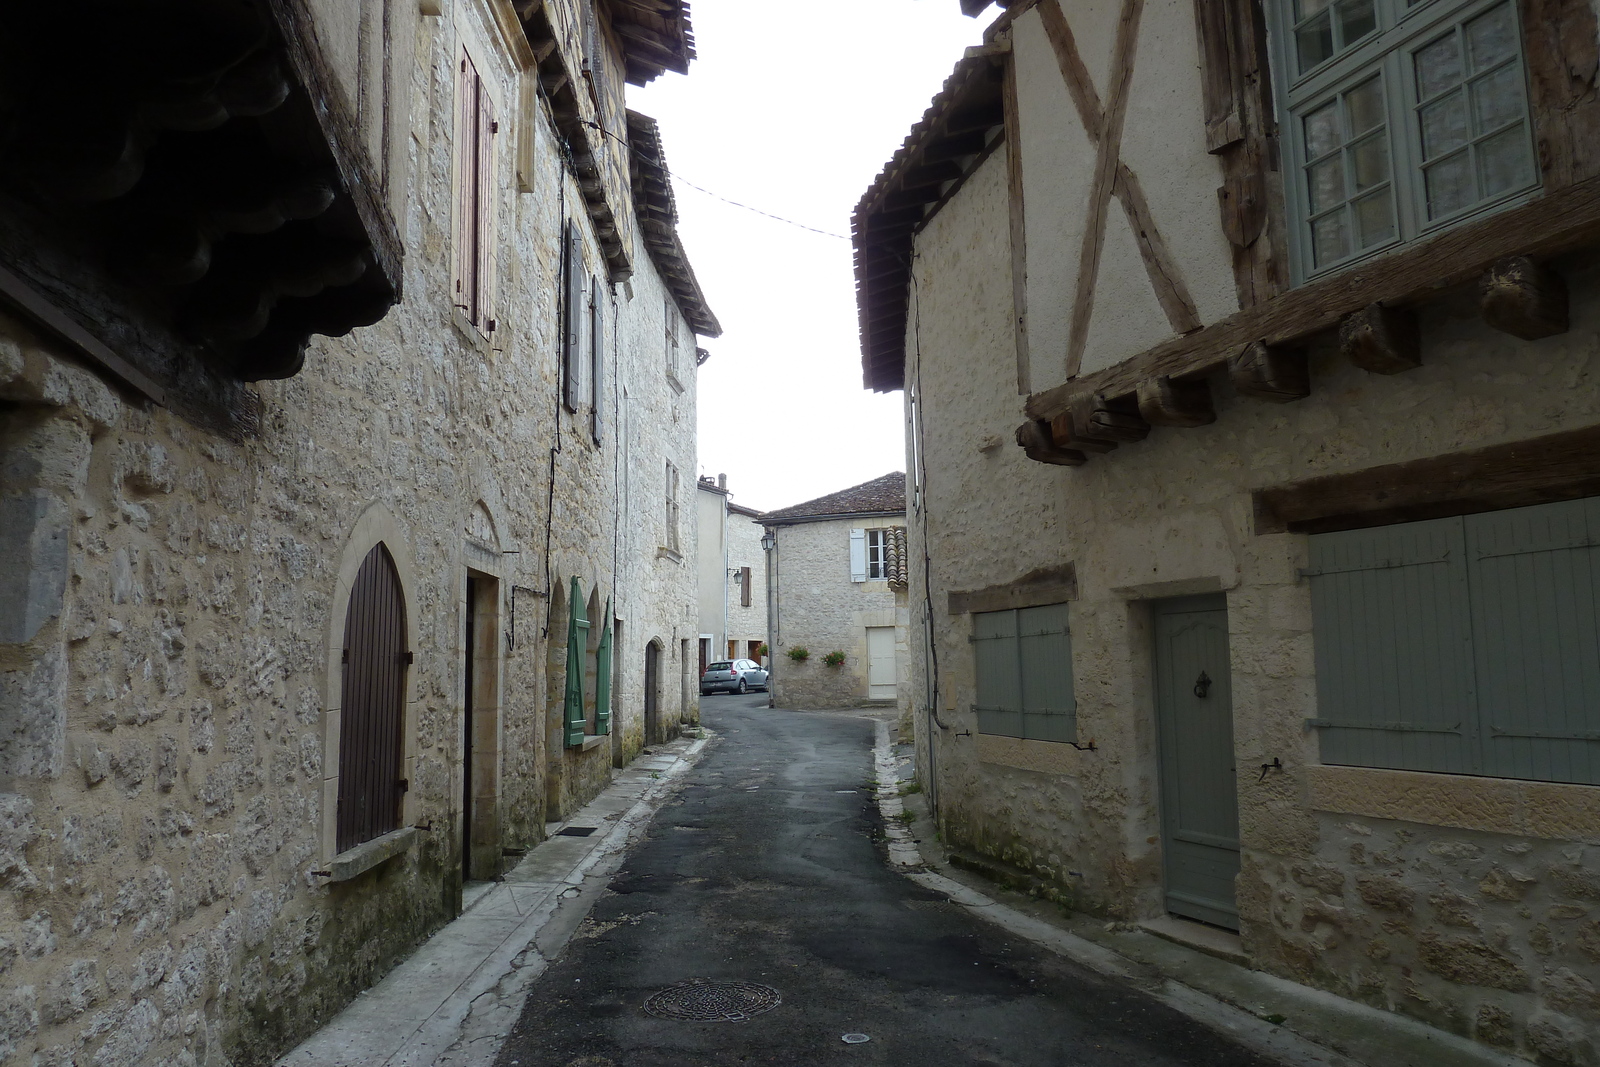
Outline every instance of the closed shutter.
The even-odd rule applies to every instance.
[[[458,62],[454,158],[454,239],[452,251],[453,304],[470,317],[473,313],[477,263],[477,205],[478,191],[476,164],[478,75],[470,58],[463,51]]]
[[[596,668],[596,734],[604,735],[610,732],[612,692],[612,651],[613,637],[611,603],[608,597],[605,608],[604,626],[597,651]]]
[[[1017,610],[1019,688],[1021,693],[1022,737],[1035,740],[1070,741],[1076,739],[1076,710],[1067,604],[1058,604]]]
[[[471,320],[485,335],[492,334],[496,328],[491,302],[495,246],[493,221],[494,191],[494,148],[498,127],[492,100],[482,80],[478,77],[476,97],[477,102],[475,155],[474,254],[474,279]]]
[[[388,549],[380,542],[365,557],[351,590],[345,625],[341,684],[338,804],[336,815],[336,848],[340,852],[399,828],[405,783],[401,780],[405,675],[411,652],[407,651],[405,609],[402,589]]]
[[[856,583],[865,582],[867,578],[867,559],[865,529],[852,529],[849,533],[849,556],[851,581]]]
[[[582,363],[581,338],[584,315],[583,302],[583,263],[581,237],[576,223],[570,219],[565,224],[563,264],[562,343],[563,399],[568,412],[577,412],[582,402]]]
[[[603,399],[605,372],[604,363],[603,296],[600,279],[596,276],[591,277],[589,307],[590,321],[591,377],[590,401],[591,407],[591,433],[596,444],[601,443],[603,435]]]
[[[1600,499],[1587,499],[1471,516],[1465,520],[1467,556],[1472,574],[1472,627],[1484,773],[1497,776],[1600,785],[1600,628],[1596,607],[1600,602]]]
[[[1463,519],[1451,518],[1379,528],[1317,535],[1310,539],[1310,566],[1319,717],[1310,723],[1321,728],[1321,759],[1325,763],[1470,774],[1476,762],[1475,687],[1471,648],[1469,599]]]
[[[747,566],[740,569],[740,603],[742,607],[750,607],[752,602],[752,569]]]
[[[974,706],[980,733],[1023,737],[1022,695],[1018,669],[1018,643],[1017,614],[1014,610],[973,614],[973,640],[976,674],[976,702]]]
[[[590,624],[586,617],[586,610],[579,580],[575,575],[571,581],[571,591],[564,704],[565,739],[567,747],[580,747],[584,742],[587,724],[585,715],[583,690],[587,636]]]

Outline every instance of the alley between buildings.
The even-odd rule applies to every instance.
[[[1099,1065],[1266,1067],[1262,1059],[1145,995],[985,925],[945,897],[889,870],[882,853],[883,828],[873,789],[873,718],[857,715],[768,710],[766,694],[706,698],[702,718],[718,737],[598,901],[563,956],[532,987],[521,1018],[500,1052],[497,1067],[708,1067],[739,1064],[988,1065],[995,1067],[1089,1067]],[[769,987],[781,1002],[742,1021],[698,1022],[656,1017],[647,1007],[658,992],[695,979]]]

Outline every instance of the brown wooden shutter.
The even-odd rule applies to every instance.
[[[476,161],[478,76],[475,67],[464,51],[458,61],[454,158],[455,175],[453,184],[454,200],[452,211],[455,226],[452,253],[452,298],[455,306],[469,316],[473,315],[474,287],[477,259],[476,227],[477,177]]]
[[[495,244],[493,226],[494,186],[494,149],[498,127],[493,103],[482,80],[478,77],[476,88],[477,112],[475,116],[476,139],[474,158],[475,177],[474,186],[474,281],[472,322],[486,334],[494,332],[496,325],[490,304],[491,298]]]
[[[592,276],[590,283],[589,312],[590,316],[591,384],[591,433],[596,444],[601,443],[603,435],[603,404],[605,369],[604,334],[603,323],[604,314],[602,285],[598,276]]]
[[[344,662],[341,683],[339,773],[336,847],[340,852],[399,828],[405,783],[401,779],[406,668],[411,654],[407,649],[404,599],[398,576],[388,550],[381,542],[368,553],[357,575],[350,597],[344,636]]]
[[[565,406],[569,412],[577,412],[581,403],[582,359],[581,345],[582,323],[584,317],[583,298],[583,263],[581,237],[576,223],[568,218],[565,228],[563,270],[562,349],[563,394]]]
[[[746,566],[741,569],[741,606],[746,607],[751,606],[752,598],[752,572],[750,567]]]

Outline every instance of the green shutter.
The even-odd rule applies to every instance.
[[[1470,516],[1465,521],[1473,607],[1472,616],[1483,770],[1492,776],[1600,785],[1600,626],[1595,613],[1600,600],[1600,499],[1586,499]]]
[[[1022,737],[1021,695],[1018,683],[1016,611],[980,612],[973,615],[973,640],[976,674],[976,702],[974,706],[980,733]]]
[[[583,688],[587,634],[590,625],[586,617],[584,601],[579,579],[574,575],[571,585],[564,710],[565,714],[565,739],[567,747],[581,747],[584,742],[587,724],[584,709]]]
[[[1076,710],[1067,604],[1058,604],[1017,610],[1018,637],[1017,642],[1021,698],[1022,738],[1062,742],[1076,740]]]
[[[1323,763],[1457,773],[1474,773],[1477,762],[1475,687],[1471,648],[1468,584],[1463,519],[1453,518],[1317,535],[1309,539],[1318,713],[1309,725],[1321,728],[1321,759]]]
[[[609,597],[606,603],[603,629],[597,652],[596,713],[596,733],[600,735],[608,734],[610,729],[611,707],[612,637],[611,603]]]

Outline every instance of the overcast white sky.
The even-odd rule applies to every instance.
[[[659,119],[668,166],[677,176],[722,196],[836,234],[847,235],[853,206],[929,104],[967,45],[978,43],[993,10],[974,20],[960,14],[958,0],[855,0],[813,20],[813,9],[765,0],[692,0],[692,18],[699,57],[686,77],[668,73],[643,90],[629,86],[629,107]],[[713,356],[699,372],[699,474],[727,473],[735,502],[764,511],[789,506],[905,468],[900,393],[871,394],[862,387],[850,243],[771,220],[675,182],[682,238],[724,335],[701,343]]]

